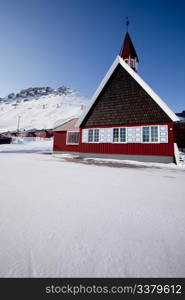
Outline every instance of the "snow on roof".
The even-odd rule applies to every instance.
[[[178,117],[167,105],[150,87],[130,66],[119,56],[117,56],[104,78],[95,92],[87,108],[83,114],[82,115],[77,124],[78,125],[80,126],[96,100],[108,81],[118,65],[120,64],[138,83],[152,98],[162,109],[170,118],[173,121],[179,121]]]
[[[77,121],[78,123],[79,118],[74,118],[66,122],[64,122],[64,123],[60,125],[55,128],[54,127],[54,131],[63,131],[74,130],[78,130],[79,127],[76,126]]]

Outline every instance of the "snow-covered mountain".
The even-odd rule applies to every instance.
[[[20,130],[41,129],[51,129],[57,126],[71,118],[80,116],[80,115],[85,108],[88,102],[88,100],[81,95],[76,91],[72,89],[62,86],[62,87],[55,89],[48,87],[42,87],[30,88],[23,90],[16,94],[12,93],[5,97],[0,99],[0,132],[13,131],[17,130],[18,126]]]

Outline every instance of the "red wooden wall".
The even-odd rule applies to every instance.
[[[134,124],[131,126],[154,125],[168,125],[168,143],[148,143],[150,144],[144,143],[128,143],[124,144],[110,143],[82,143],[82,129],[93,128],[97,127],[98,128],[105,128],[110,126],[102,126],[84,127],[80,129],[80,145],[66,145],[66,132],[55,132],[54,137],[54,151],[62,151],[77,152],[94,153],[117,154],[145,155],[174,156],[174,133],[173,122],[170,123],[164,123],[142,124]],[[113,127],[121,127],[119,125]],[[130,125],[126,125],[127,127]]]
[[[54,141],[53,150],[56,151],[75,152],[79,152],[79,145],[67,145],[66,142],[66,138],[67,132],[65,131],[61,131],[63,132],[54,132]]]

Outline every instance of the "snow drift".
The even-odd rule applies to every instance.
[[[184,212],[185,208],[184,191],[185,171],[181,168],[175,170],[131,167],[115,168],[68,162],[58,156],[35,154],[19,153],[9,154],[0,152],[0,163],[1,167],[0,178],[1,186],[0,209],[0,277],[185,277],[185,223]]]

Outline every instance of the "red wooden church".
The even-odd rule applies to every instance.
[[[167,105],[144,81],[137,73],[137,68],[139,60],[136,52],[128,32],[127,31],[120,53],[116,58],[94,94],[85,112],[79,120],[75,119],[69,121],[55,129],[54,138],[54,151],[65,153],[78,153],[80,157],[93,157],[123,159],[132,160],[169,163],[174,161],[174,125],[179,119],[171,109]]]

